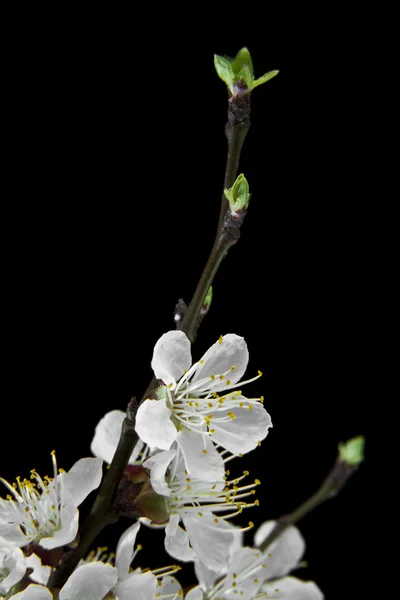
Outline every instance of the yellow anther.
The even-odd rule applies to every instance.
[[[262,482],[258,479],[255,479],[254,483],[258,485],[262,484],[260,483]]]
[[[236,418],[235,414],[231,411],[229,413],[228,411],[228,416],[233,420],[237,419]]]
[[[239,406],[242,408],[243,406],[244,408],[244,402],[240,402]]]
[[[173,384],[171,383],[167,385],[168,389],[171,389],[173,386]]]
[[[253,405],[251,404],[249,404],[248,409],[251,410],[253,409]]]
[[[249,475],[249,471],[248,470],[244,470],[243,473],[243,475],[248,476]]]
[[[222,334],[218,340],[218,341],[221,345],[223,341],[223,337]]]
[[[211,375],[210,376],[211,380],[214,380],[215,379],[215,375],[213,374]]]
[[[258,375],[261,376],[264,374],[259,370],[258,371]]]
[[[222,374],[218,377],[222,380],[223,380],[225,376]]]
[[[235,573],[232,574],[233,579],[236,579],[237,578],[237,574]]]
[[[199,362],[200,365],[203,365],[204,364],[204,360],[201,359]]]
[[[229,381],[228,379],[226,382],[226,386],[227,384],[229,386],[231,383],[230,379]]]
[[[257,499],[256,498],[254,502],[256,506],[259,506],[259,500]]]
[[[263,404],[264,400],[264,396],[261,396],[260,399],[260,400]]]
[[[254,527],[254,523],[251,521],[249,521],[249,525],[248,523],[249,527]]]
[[[208,454],[207,450],[203,449],[202,452],[204,454]]]
[[[209,402],[208,405],[210,407],[214,406],[213,405],[212,402]]]
[[[203,513],[199,512],[198,514],[201,518],[203,515]]]
[[[215,517],[214,520],[215,523],[218,523],[219,522],[218,518]]]
[[[235,365],[231,367],[232,372],[233,371],[236,370],[237,367]]]
[[[258,446],[261,446],[261,441],[259,441],[257,442]]]

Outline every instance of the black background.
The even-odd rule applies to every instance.
[[[366,461],[338,498],[326,503],[298,524],[307,541],[305,578],[314,578],[329,599],[361,597],[370,549],[366,542],[370,532],[371,440],[374,405],[378,396],[380,344],[382,225],[373,199],[378,185],[375,142],[379,125],[375,110],[378,98],[371,85],[376,45],[375,37],[344,15],[277,14],[244,16],[211,32],[213,17],[161,15],[157,10],[151,18],[135,14],[108,14],[21,15],[8,21],[10,42],[6,52],[2,94],[6,104],[3,127],[5,201],[2,207],[2,446],[1,475],[10,481],[34,467],[42,474],[51,474],[50,450],[56,449],[59,465],[67,469],[79,458],[87,455],[96,422],[109,410],[124,408],[132,395],[140,397],[151,378],[150,361],[155,341],[173,326],[173,307],[180,296],[189,302],[213,242],[225,169],[226,90],[213,69],[213,53],[232,56],[246,44],[252,53],[256,77],[273,68],[281,73],[252,94],[252,125],[244,146],[240,168],[247,178],[253,195],[240,240],[225,259],[215,282],[212,309],[200,331],[192,354],[197,359],[221,334],[233,332],[245,337],[250,351],[249,377],[261,368],[265,376],[248,388],[249,395],[263,395],[274,426],[261,448],[241,460],[237,467],[248,469],[263,482],[259,490],[260,508],[249,511],[241,521],[259,523],[292,510],[316,490],[335,461],[337,442],[359,434],[367,435]],[[142,531],[140,565],[154,567],[168,563],[161,553],[163,533]],[[127,521],[103,532],[97,543],[109,543],[111,551]]]

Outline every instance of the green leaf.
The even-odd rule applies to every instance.
[[[252,83],[254,79],[254,75],[252,61],[251,56],[247,48],[245,47],[240,50],[236,56],[232,61],[231,66],[235,82],[239,81],[243,81],[250,90]]]
[[[251,88],[252,89],[259,86],[268,81],[274,77],[279,73],[279,70],[275,70],[268,72],[261,77],[256,80],[253,81]]]
[[[231,91],[233,87],[233,74],[231,66],[231,61],[223,57],[218,55],[214,55],[214,65],[218,75],[226,84]]]

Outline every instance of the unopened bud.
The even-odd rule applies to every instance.
[[[343,443],[340,443],[338,447],[339,453],[339,459],[343,462],[351,466],[358,466],[362,462],[364,458],[364,454],[365,438],[362,436],[357,436]]]
[[[243,174],[240,174],[237,178],[232,187],[224,190],[225,196],[229,202],[230,210],[232,216],[236,216],[247,209],[249,202],[250,197],[249,190],[249,186],[247,181]]]

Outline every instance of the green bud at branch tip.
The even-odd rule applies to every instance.
[[[278,69],[268,72],[258,79],[254,79],[254,74],[251,56],[247,48],[243,47],[238,53],[235,58],[232,59],[214,54],[214,64],[218,75],[225,83],[233,96],[250,92],[256,87],[268,81],[278,74]]]
[[[339,455],[339,459],[343,462],[351,466],[358,466],[364,459],[364,454],[365,438],[362,436],[358,436],[351,439],[346,442],[342,442],[338,444]]]

